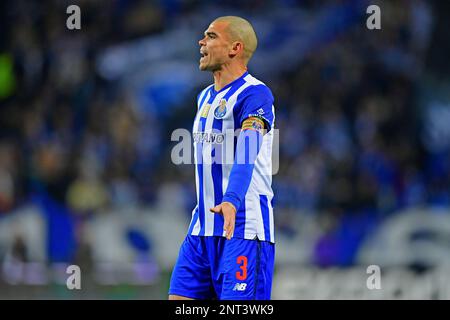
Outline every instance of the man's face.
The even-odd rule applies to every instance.
[[[226,31],[226,22],[219,21],[211,23],[207,30],[205,31],[203,39],[199,41],[201,57],[199,63],[199,69],[203,71],[213,71],[220,70],[223,64],[227,62],[230,58],[228,54],[231,46],[228,35]]]

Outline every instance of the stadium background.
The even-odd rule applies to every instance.
[[[211,74],[198,72],[198,41],[211,20],[220,15],[240,15],[252,21],[259,37],[259,47],[249,67],[250,73],[270,85],[276,100],[276,126],[280,131],[280,169],[274,177],[277,251],[273,299],[409,299],[450,299],[450,163],[450,66],[448,1],[327,1],[299,0],[266,1],[122,0],[46,1],[14,0],[0,3],[0,299],[165,299],[172,267],[185,234],[195,198],[194,169],[191,165],[174,166],[170,159],[173,129],[190,128],[195,112],[195,97],[199,90],[211,82]],[[82,290],[66,289],[66,266],[73,264],[80,265]],[[373,3],[381,7],[381,30],[366,29],[366,8]],[[81,9],[81,30],[66,29],[66,7],[76,3]],[[366,285],[368,265],[381,267],[381,290],[369,290]]]

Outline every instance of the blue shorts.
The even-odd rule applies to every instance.
[[[228,240],[224,237],[214,236],[197,236],[187,235],[181,246],[178,259],[173,270],[169,291],[169,295],[177,295],[197,299],[246,300],[270,300],[274,265],[275,244],[265,241],[243,239],[234,237]]]

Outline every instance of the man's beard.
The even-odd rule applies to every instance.
[[[214,72],[222,69],[222,65],[220,63],[216,63],[214,64],[200,64],[199,67],[200,71],[207,71]]]

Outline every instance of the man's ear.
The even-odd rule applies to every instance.
[[[231,49],[229,55],[232,57],[236,56],[238,53],[244,50],[243,45],[243,43],[238,41],[236,41],[232,43]]]

